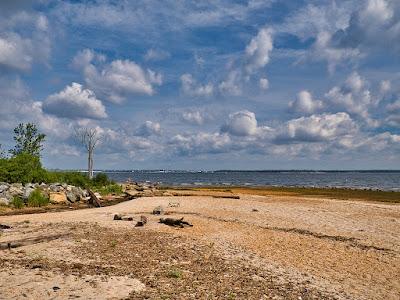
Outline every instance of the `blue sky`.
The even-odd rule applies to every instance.
[[[86,164],[85,152],[74,137],[74,129],[84,127],[95,128],[103,139],[95,153],[95,168],[122,169],[400,169],[400,4],[397,0],[307,1],[252,0],[244,1],[211,0],[205,1],[125,1],[95,0],[89,1],[18,0],[0,2],[0,142],[5,150],[12,147],[12,130],[20,122],[34,122],[47,137],[42,160],[47,168],[84,168]]]

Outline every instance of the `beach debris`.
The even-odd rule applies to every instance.
[[[93,205],[97,207],[101,207],[101,205],[99,199],[96,194],[97,193],[93,193],[90,189],[88,189],[89,197],[90,195],[89,204]]]
[[[3,224],[0,224],[0,229],[10,229],[11,227],[11,226]]]
[[[133,221],[133,217],[131,216],[124,216],[120,214],[115,214],[113,218],[113,220],[131,221]]]
[[[216,198],[220,198],[235,199],[240,199],[240,196],[236,195],[214,195],[211,197]]]
[[[180,202],[169,202],[168,207],[180,207]]]
[[[146,224],[148,220],[146,219],[148,218],[142,215],[141,217],[140,215],[140,220],[136,223],[135,227],[142,227]]]
[[[193,225],[188,222],[182,220],[184,219],[183,217],[179,219],[169,218],[160,218],[159,224],[160,223],[170,226],[175,227],[185,228],[183,227],[187,226],[192,227]]]
[[[164,214],[164,208],[161,206],[157,206],[157,207],[153,209],[152,214],[155,215],[160,215]]]
[[[253,207],[252,212],[259,212],[259,210],[254,208]]]

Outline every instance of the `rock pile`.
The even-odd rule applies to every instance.
[[[39,184],[35,183],[28,183],[24,185],[20,183],[14,183],[10,184],[8,183],[0,182],[0,205],[9,205],[14,197],[18,197],[26,201],[27,201],[31,193],[36,189],[40,189],[43,194],[49,197],[51,203],[74,203],[80,201],[87,201],[89,196],[87,191],[83,189],[71,185],[55,183],[53,184],[47,184],[43,183]]]
[[[144,183],[130,182],[129,183],[123,184],[122,187],[124,193],[129,197],[133,199],[133,198],[144,197],[165,196],[171,196],[168,192],[158,189],[158,185],[154,183],[150,183],[146,182]]]

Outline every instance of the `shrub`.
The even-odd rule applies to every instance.
[[[116,184],[110,184],[103,187],[97,189],[98,192],[102,195],[117,194],[121,194],[122,192],[122,188],[120,185]]]
[[[49,198],[45,197],[41,192],[39,189],[35,189],[30,195],[28,199],[28,206],[34,207],[38,207],[45,206],[49,204]]]
[[[178,269],[173,269],[168,272],[168,277],[173,278],[179,279],[182,278],[182,271]]]
[[[25,204],[22,198],[17,196],[14,196],[10,203],[14,208],[20,209],[25,206]]]
[[[108,185],[112,183],[109,179],[107,175],[104,173],[98,173],[92,180],[93,185],[98,186],[104,186]]]

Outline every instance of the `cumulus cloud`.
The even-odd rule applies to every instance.
[[[213,154],[218,153],[223,153],[229,151],[231,144],[231,140],[230,136],[225,133],[208,133],[200,132],[195,135],[187,135],[179,134],[173,137],[169,143],[179,155],[183,155],[192,156],[207,153]]]
[[[276,137],[276,141],[281,143],[296,142],[315,142],[330,141],[340,137],[356,133],[358,129],[358,127],[354,121],[350,117],[347,113],[340,112],[335,114],[329,114],[313,115],[309,117],[302,117],[297,119],[289,120],[283,127],[279,129]]]
[[[139,127],[135,132],[135,135],[147,137],[153,135],[159,135],[161,132],[161,127],[160,123],[149,121],[147,121]]]
[[[322,101],[313,99],[313,98],[310,92],[306,90],[303,90],[298,93],[296,98],[295,100],[290,102],[289,105],[289,109],[291,112],[305,114],[311,114],[319,110],[323,107],[323,105]]]
[[[186,95],[197,97],[205,97],[209,96],[213,94],[214,88],[213,84],[209,83],[208,83],[204,85],[199,84],[193,77],[191,74],[183,74],[180,78],[181,82],[181,86],[182,92]]]
[[[242,110],[244,111],[239,111],[229,115],[228,121],[222,126],[221,131],[226,132],[232,135],[239,136],[249,136],[253,135],[257,133],[257,122],[256,117],[254,113],[246,110]]]
[[[339,111],[344,110],[349,113],[363,118],[369,125],[374,125],[375,122],[370,118],[369,109],[375,107],[379,104],[380,98],[376,96],[373,96],[367,85],[367,81],[360,76],[357,72],[353,72],[347,79],[343,85],[334,87],[325,94],[331,108]]]
[[[121,103],[130,95],[139,94],[152,95],[155,93],[154,86],[162,84],[162,75],[149,69],[145,70],[140,66],[134,62],[129,60],[115,60],[108,64],[104,64],[98,68],[95,64],[93,60],[96,56],[101,61],[106,59],[99,56],[90,50],[84,50],[76,55],[73,61],[73,65],[77,67],[81,66],[83,69],[84,77],[86,84],[100,96],[114,103]]]
[[[249,74],[253,73],[259,69],[264,67],[269,62],[270,58],[270,53],[273,49],[273,45],[272,30],[269,28],[262,28],[254,38],[250,42],[247,46],[245,50],[245,69]]]
[[[199,125],[202,125],[204,121],[205,118],[203,113],[197,110],[193,111],[186,111],[182,112],[181,119],[188,123]]]
[[[39,63],[46,64],[50,56],[51,47],[48,29],[48,21],[46,17],[40,14],[29,14],[25,12],[8,15],[5,19],[9,22],[2,25],[0,21],[0,67],[20,71],[29,71],[34,63]],[[31,27],[30,34],[22,34],[18,29],[23,25]]]
[[[387,112],[389,115],[386,119],[387,122],[391,125],[396,126],[400,126],[400,100],[397,100],[392,103],[388,104],[386,107]]]
[[[269,87],[269,82],[267,78],[260,78],[259,82],[259,86],[261,90],[267,90]]]
[[[170,57],[172,55],[168,52],[160,49],[154,49],[152,48],[148,50],[144,56],[144,59],[147,61],[159,61],[164,60]]]
[[[86,118],[100,119],[108,117],[104,106],[100,100],[96,98],[94,92],[88,89],[84,89],[82,85],[78,83],[73,83],[69,86],[66,86],[65,89],[55,94],[49,96],[43,103],[43,111],[52,114],[62,117],[73,119],[80,118]]]

